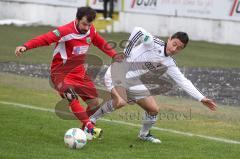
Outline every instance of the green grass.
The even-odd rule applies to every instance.
[[[205,67],[211,67],[230,68],[239,68],[240,66],[240,53],[239,55],[240,50],[240,46],[215,44],[216,43],[211,43],[200,41],[190,41],[190,42],[186,48],[183,52],[176,56],[176,58],[180,66],[184,66]]]
[[[38,159],[47,158],[49,159],[54,158],[70,158],[107,158],[111,159],[114,158],[118,159],[127,158],[171,158],[175,159],[182,158],[198,158],[196,159],[215,158],[221,159],[229,158],[233,159],[239,157],[239,145],[235,145],[220,143],[198,138],[193,138],[162,132],[158,132],[154,131],[155,134],[161,137],[163,143],[159,145],[155,145],[150,143],[145,143],[136,139],[137,129],[129,126],[100,122],[99,126],[103,128],[105,132],[103,140],[98,140],[88,143],[82,150],[71,150],[65,147],[63,141],[63,135],[69,127],[77,127],[76,121],[67,121],[61,120],[51,113],[25,109],[21,109],[6,105],[1,105],[1,123],[0,127],[2,131],[0,133],[1,137],[0,148],[0,158],[34,158]],[[134,145],[131,149],[130,145]]]
[[[214,141],[197,137],[190,137],[167,132],[153,130],[153,134],[161,138],[163,143],[159,145],[143,142],[137,139],[139,128],[105,121],[99,121],[98,126],[104,129],[104,136],[102,140],[97,140],[90,142],[81,150],[70,150],[64,146],[63,137],[66,130],[73,127],[79,127],[78,120],[64,120],[58,117],[53,113],[17,107],[10,105],[0,104],[0,158],[37,158],[93,158],[158,158],[171,158],[175,159],[188,158],[194,158],[198,159],[213,158],[223,159],[228,158],[239,158],[240,152],[240,145],[230,144]],[[160,96],[157,99],[161,107],[161,113],[180,113],[184,113],[187,117],[191,108],[191,118],[177,120],[164,118],[158,121],[156,125],[158,127],[211,136],[235,140],[239,141],[240,137],[240,107],[220,106],[217,112],[211,112],[197,102],[191,100]],[[48,80],[14,75],[5,73],[0,73],[0,101],[5,101],[33,105],[39,107],[54,109],[55,105],[60,99],[55,91],[50,88],[48,84]],[[139,124],[140,120],[136,116],[131,118],[123,115],[126,113],[134,115],[141,111],[136,105],[130,105],[106,117],[108,119],[118,120],[133,123]]]
[[[239,62],[240,64],[240,46],[218,44],[199,41],[190,41],[186,49],[180,54],[176,56],[176,59],[179,65],[179,66],[192,67],[212,67],[231,68],[240,67]],[[15,47],[22,44],[26,41],[38,35],[46,32],[53,29],[53,28],[45,26],[29,27],[2,26],[0,27],[0,39],[1,43],[0,52],[0,62],[13,61],[25,63],[50,63],[52,58],[52,52],[53,46],[48,47],[44,47],[29,51],[27,54],[19,58],[15,57],[14,53]],[[117,42],[116,50],[121,51],[120,45],[120,41],[128,39],[129,34],[125,33],[115,33],[111,34],[102,34],[108,41],[113,41]],[[97,55],[106,63],[110,63],[110,59],[103,53],[95,47],[91,47],[88,53]]]

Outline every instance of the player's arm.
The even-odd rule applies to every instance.
[[[127,56],[129,56],[131,51],[134,47],[139,41],[144,44],[147,45],[152,46],[153,42],[154,44],[153,37],[153,36],[148,32],[144,29],[140,27],[135,27],[130,36],[128,40],[128,42],[125,49],[124,50],[124,54]]]
[[[40,35],[28,41],[21,46],[16,47],[16,48],[15,52],[16,56],[20,56],[21,55],[28,50],[39,47],[43,46],[47,46],[53,43],[57,42],[61,39],[62,35],[61,30],[63,29],[59,28],[57,29],[56,29],[45,34]]]
[[[92,43],[106,54],[114,59],[114,61],[121,62],[123,59],[124,58],[123,55],[119,54],[117,54],[117,53],[106,41],[103,37],[102,37],[96,32],[92,42],[94,42]]]
[[[183,89],[190,95],[197,100],[201,102],[210,109],[214,111],[215,111],[217,106],[212,99],[209,99],[200,93],[197,88],[193,85],[191,81],[189,80],[184,76],[176,65],[175,65],[168,67],[167,73],[178,85],[179,86]]]

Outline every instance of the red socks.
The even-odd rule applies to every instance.
[[[69,105],[71,109],[74,114],[83,124],[84,125],[86,125],[89,121],[90,123],[89,117],[86,111],[85,112],[85,108],[81,105],[80,104],[78,100],[77,99],[73,99],[71,103]]]

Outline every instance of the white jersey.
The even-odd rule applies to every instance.
[[[124,52],[126,56],[126,61],[127,65],[123,64],[127,68],[126,75],[126,80],[131,79],[138,78],[142,75],[147,73],[147,72],[156,70],[160,69],[164,69],[166,74],[170,76],[177,84],[179,86],[183,89],[190,95],[197,100],[201,101],[204,97],[196,88],[180,71],[172,57],[166,54],[166,43],[159,39],[153,36],[142,28],[138,27],[135,27],[129,38],[129,42],[125,48]],[[109,76],[110,68],[107,73]],[[141,43],[138,45],[136,44]]]

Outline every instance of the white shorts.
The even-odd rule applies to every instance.
[[[106,72],[104,78],[105,82],[105,86],[106,86],[108,91],[111,92],[111,91],[114,87],[119,86],[126,88],[127,95],[130,100],[134,100],[135,101],[141,99],[142,99],[151,95],[147,87],[143,84],[140,83],[142,83],[139,78],[138,80],[137,77],[134,81],[136,82],[131,82],[129,81],[125,78],[126,74],[122,71],[123,72],[118,72],[122,69],[119,69],[117,73],[114,73],[113,70],[111,70],[112,67],[110,66]],[[134,83],[138,83],[138,85],[134,85]]]

